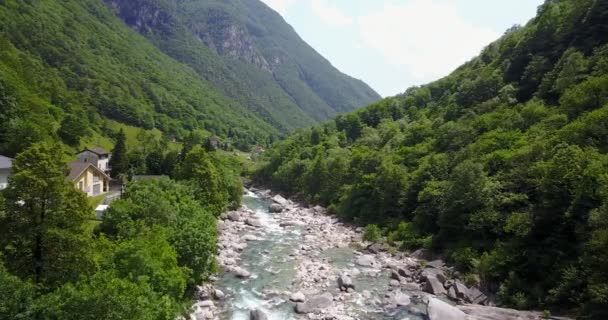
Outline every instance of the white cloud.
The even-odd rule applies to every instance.
[[[286,14],[290,6],[291,7],[295,2],[295,0],[261,0],[284,17]]]
[[[368,46],[378,51],[393,65],[406,67],[408,75],[420,82],[430,81],[445,75],[480,52],[483,47],[499,37],[501,34],[486,28],[475,26],[467,22],[452,5],[447,2],[439,2],[435,0],[410,0],[405,3],[396,5],[386,4],[382,9],[359,18],[358,22],[362,41]]]
[[[330,5],[327,0],[311,0],[311,6],[313,11],[326,25],[341,27],[348,26],[353,24],[353,19],[345,14],[338,8]]]

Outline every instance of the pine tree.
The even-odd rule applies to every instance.
[[[126,174],[128,169],[128,160],[126,146],[126,137],[123,130],[121,129],[118,134],[116,138],[116,143],[114,148],[112,152],[112,156],[109,163],[111,167],[111,174],[113,178],[117,178],[122,175]]]

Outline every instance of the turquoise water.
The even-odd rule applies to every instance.
[[[248,246],[242,253],[239,265],[252,273],[252,277],[246,280],[238,279],[234,275],[227,273],[222,274],[216,285],[221,290],[227,294],[227,298],[222,307],[224,311],[221,315],[221,319],[242,320],[249,320],[249,311],[256,308],[265,312],[271,320],[279,320],[300,319],[294,311],[294,303],[286,301],[287,297],[281,293],[293,290],[291,283],[295,277],[297,264],[294,257],[289,256],[298,248],[302,241],[302,228],[283,229],[268,210],[271,201],[250,193],[244,197],[243,202],[250,209],[254,210],[264,225],[263,231],[257,235],[261,240],[248,242]],[[383,310],[368,303],[362,298],[352,302],[355,310],[359,311],[358,319],[408,319],[415,320],[424,318],[417,315],[418,305],[412,305],[408,308],[402,308],[391,310]],[[381,299],[389,284],[389,277],[386,272],[380,276],[373,277],[363,273],[353,278],[357,288],[364,288]],[[322,257],[327,257],[335,269],[345,269],[352,268],[355,255],[352,249],[346,248],[333,248],[320,253]]]

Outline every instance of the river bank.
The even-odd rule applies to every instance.
[[[475,320],[542,319],[542,314],[537,312],[525,312],[493,307],[490,299],[475,287],[468,287],[459,280],[454,278],[450,268],[445,266],[441,260],[424,261],[420,251],[410,256],[400,253],[389,253],[379,246],[362,241],[362,229],[341,223],[336,217],[327,215],[325,208],[319,207],[308,208],[265,190],[252,189],[246,191],[243,205],[239,210],[225,213],[217,223],[220,235],[218,260],[223,272],[212,284],[198,288],[198,301],[193,307],[192,319],[334,319],[339,320],[362,319],[429,319],[433,320],[468,319]]]

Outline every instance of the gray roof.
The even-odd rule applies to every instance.
[[[0,169],[3,169],[12,168],[12,162],[14,159],[0,155]]]
[[[87,151],[93,152],[94,153],[98,155],[107,155],[112,153],[100,147],[95,147],[93,148],[88,148],[78,153],[81,153]]]

